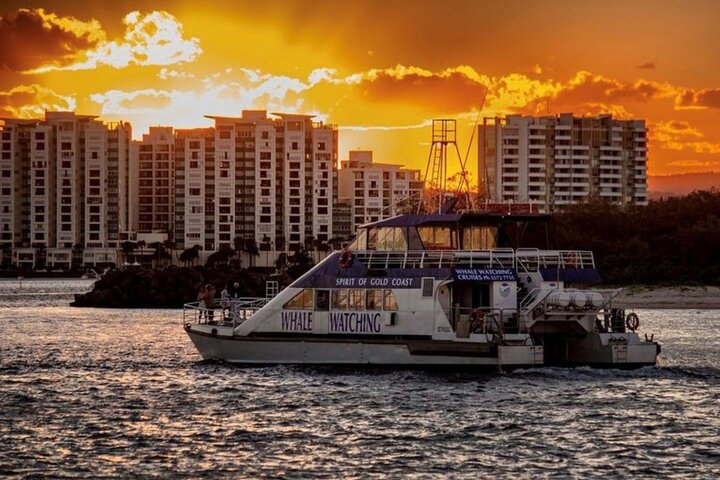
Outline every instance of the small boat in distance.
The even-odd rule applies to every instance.
[[[550,365],[631,368],[655,364],[661,346],[651,337],[639,337],[639,316],[613,307],[613,299],[620,291],[584,288],[600,281],[592,252],[510,247],[512,234],[528,223],[548,221],[548,215],[530,214],[521,215],[486,213],[403,215],[361,226],[354,242],[345,250],[334,252],[273,298],[233,300],[217,312],[201,308],[196,302],[184,306],[184,328],[203,358],[242,364],[377,365],[399,367],[467,367],[474,370],[491,370]]]

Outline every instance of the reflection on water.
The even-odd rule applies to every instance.
[[[22,287],[35,295],[19,298],[10,282],[0,282],[0,463],[1,476],[144,477],[202,476],[289,477],[446,476],[472,478],[495,475],[502,477],[717,477],[720,473],[720,414],[720,355],[715,334],[720,326],[719,311],[640,311],[643,331],[655,333],[663,344],[662,367],[631,371],[547,368],[492,375],[290,367],[242,368],[202,362],[181,328],[181,311],[74,309],[66,306],[69,299],[42,293],[83,291],[92,282],[55,280]]]

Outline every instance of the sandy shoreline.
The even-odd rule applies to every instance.
[[[720,287],[704,286],[653,287],[649,286],[630,286],[623,287],[623,291],[613,300],[613,306],[624,308],[674,309],[720,309]]]

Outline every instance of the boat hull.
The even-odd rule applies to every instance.
[[[398,340],[394,339],[302,338],[277,338],[257,336],[234,336],[220,327],[215,329],[216,333],[187,329],[189,337],[205,360],[222,360],[230,363],[266,365],[271,364],[344,365],[369,365],[403,367],[450,366],[464,366],[490,369],[530,367],[542,365],[542,347],[529,345],[500,346],[484,344],[476,345],[434,341],[430,339],[416,339]]]

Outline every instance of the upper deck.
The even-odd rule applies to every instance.
[[[512,237],[511,226],[517,227],[531,223],[545,223],[549,219],[548,215],[533,214],[529,215],[507,215],[492,213],[467,213],[455,214],[402,215],[364,225],[359,228],[355,241],[348,248],[354,251],[368,250],[399,251],[462,251],[489,250],[514,247]]]

